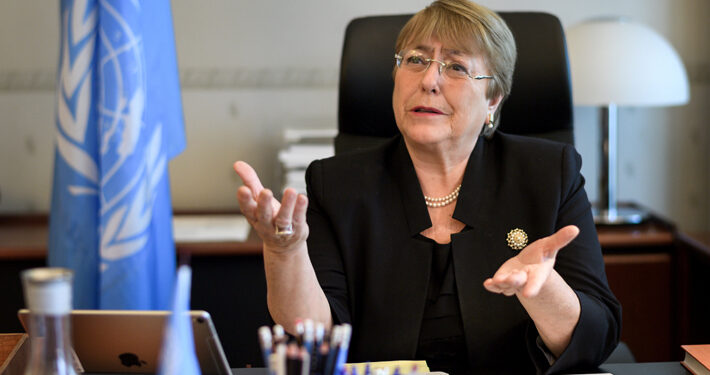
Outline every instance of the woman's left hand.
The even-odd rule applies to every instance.
[[[506,261],[497,271],[493,277],[486,280],[483,285],[489,291],[510,296],[521,293],[524,298],[531,298],[537,296],[543,286],[548,279],[553,269],[557,253],[561,249],[574,239],[580,231],[574,224],[562,228],[550,236],[537,240],[526,247],[516,256]]]

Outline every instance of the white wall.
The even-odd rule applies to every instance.
[[[183,101],[189,148],[170,164],[174,206],[178,208],[236,209],[234,193],[239,184],[230,167],[236,158],[252,162],[269,186],[276,182],[275,152],[281,143],[281,130],[287,127],[336,127],[337,74],[344,27],[351,18],[364,15],[415,12],[430,1],[426,0],[350,1],[309,0],[292,1],[172,0],[179,61],[183,83]],[[710,230],[710,180],[708,119],[710,114],[710,25],[710,2],[706,0],[536,0],[486,0],[480,2],[496,10],[539,10],[557,14],[565,28],[587,18],[603,15],[626,15],[657,30],[675,46],[688,68],[691,81],[691,101],[687,106],[670,108],[624,108],[620,110],[619,190],[620,200],[634,200],[674,220],[683,230]],[[58,5],[50,2],[7,0],[0,2],[0,213],[48,211],[53,158],[54,108],[52,92],[57,59]],[[584,158],[583,174],[588,178],[587,190],[592,200],[597,198],[598,114],[594,108],[575,107],[576,146]]]

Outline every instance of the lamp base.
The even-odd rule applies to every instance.
[[[632,207],[619,207],[612,209],[600,209],[594,206],[593,211],[593,215],[595,224],[612,225],[636,224],[640,223],[649,216],[648,212],[644,210]]]

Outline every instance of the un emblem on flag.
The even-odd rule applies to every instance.
[[[159,122],[149,123],[145,122],[146,98],[146,79],[144,45],[139,24],[141,8],[121,7],[120,12],[112,6],[111,1],[91,3],[76,1],[62,15],[65,32],[63,36],[58,99],[58,130],[57,141],[59,154],[76,175],[66,187],[73,196],[96,196],[99,200],[100,255],[103,261],[113,261],[132,255],[145,247],[158,185],[166,174],[167,158],[163,142],[162,126]],[[98,14],[102,23],[96,23]]]

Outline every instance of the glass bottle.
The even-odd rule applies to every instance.
[[[37,268],[23,271],[21,275],[27,308],[30,310],[29,330],[30,344],[30,354],[24,375],[77,375],[74,364],[71,340],[71,330],[69,316],[72,306],[72,285],[73,273],[69,270],[61,268]]]

